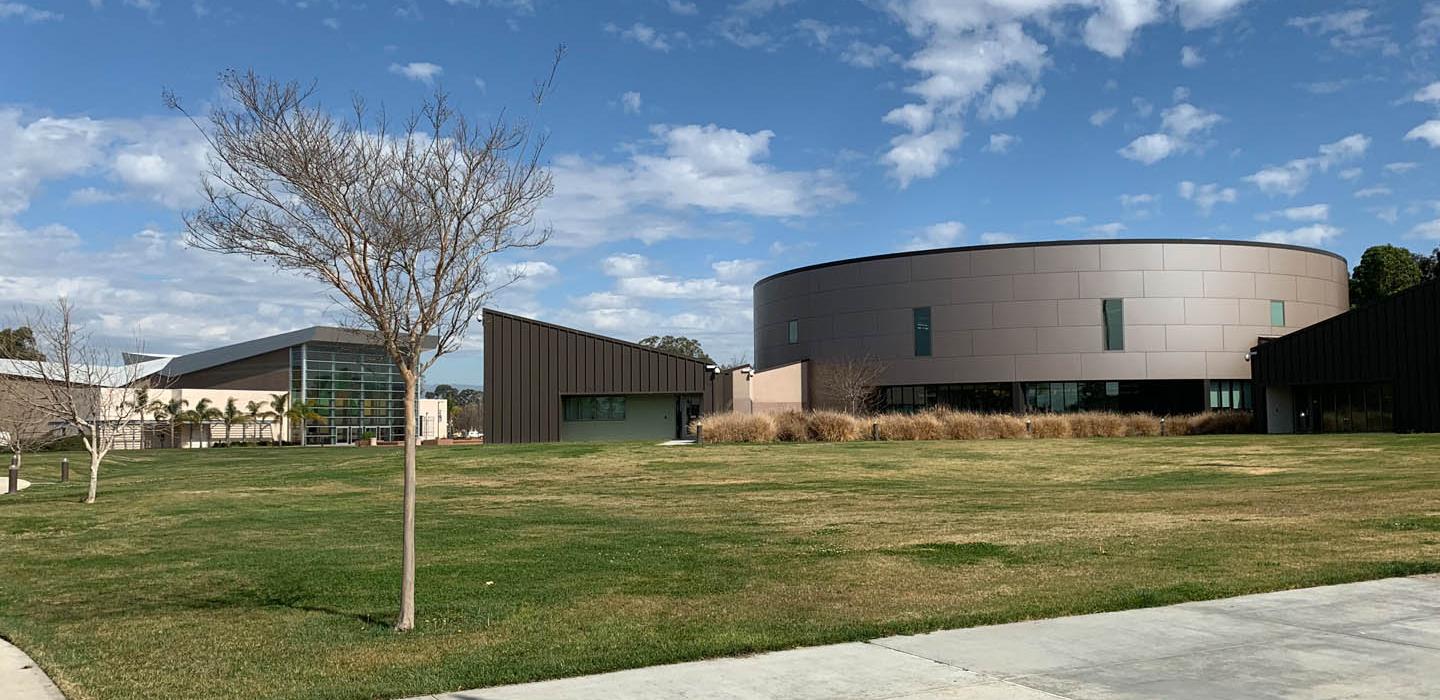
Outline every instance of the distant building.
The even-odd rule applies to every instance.
[[[206,398],[218,409],[233,397],[242,409],[252,400],[270,411],[272,395],[285,394],[287,406],[304,400],[324,419],[300,428],[281,416],[230,428],[231,441],[301,440],[308,445],[353,444],[368,435],[383,441],[404,441],[403,383],[395,366],[367,331],[319,326],[184,355],[129,354],[124,360],[138,365],[136,388],[145,388],[151,401],[183,400],[192,408]],[[225,439],[225,426],[216,420],[200,426],[172,425],[146,412],[143,425],[121,447],[130,448],[161,446],[203,447]],[[448,419],[444,400],[418,399],[419,440],[447,436]],[[0,372],[22,376],[32,376],[34,364],[0,359]],[[109,387],[107,394],[133,395],[127,387]]]

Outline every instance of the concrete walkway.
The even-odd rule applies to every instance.
[[[7,641],[0,639],[0,698],[7,700],[65,700],[63,695],[45,673],[39,669],[28,655]]]
[[[1440,576],[1373,581],[1147,609],[976,628],[639,669],[592,676],[429,696],[429,700],[616,700],[666,698],[693,700],[746,700],[755,699],[1036,700],[1062,698],[1440,698]]]

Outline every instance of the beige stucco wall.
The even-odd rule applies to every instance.
[[[766,278],[755,286],[756,366],[761,371],[798,360],[871,356],[887,365],[882,384],[1203,378],[1244,379],[1251,375],[1245,355],[1261,335],[1281,335],[1348,309],[1348,269],[1343,259],[1318,251],[1244,242],[1113,242],[1038,244],[951,250],[847,262]],[[1102,299],[1124,298],[1125,351],[1103,350]],[[913,356],[913,307],[932,308],[933,357]],[[1270,300],[1286,301],[1286,325],[1270,326]],[[787,343],[787,323],[793,318],[799,321],[799,343]]]

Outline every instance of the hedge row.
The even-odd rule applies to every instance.
[[[872,432],[881,440],[945,440],[1122,437],[1159,436],[1162,432],[1161,418],[1148,414],[1127,414],[1096,412],[1061,414],[1039,414],[1023,417],[1005,414],[983,414],[942,409],[933,409],[913,414],[890,413],[873,416],[857,416],[833,411],[787,412],[760,414],[725,413],[706,416],[698,421],[705,442],[746,443],[787,442],[846,442],[872,439]],[[1250,432],[1252,425],[1250,413],[1227,411],[1165,417],[1164,435],[1230,434]]]

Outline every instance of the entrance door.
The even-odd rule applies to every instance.
[[[676,439],[695,439],[693,425],[700,415],[700,398],[692,396],[681,396],[676,398]]]

